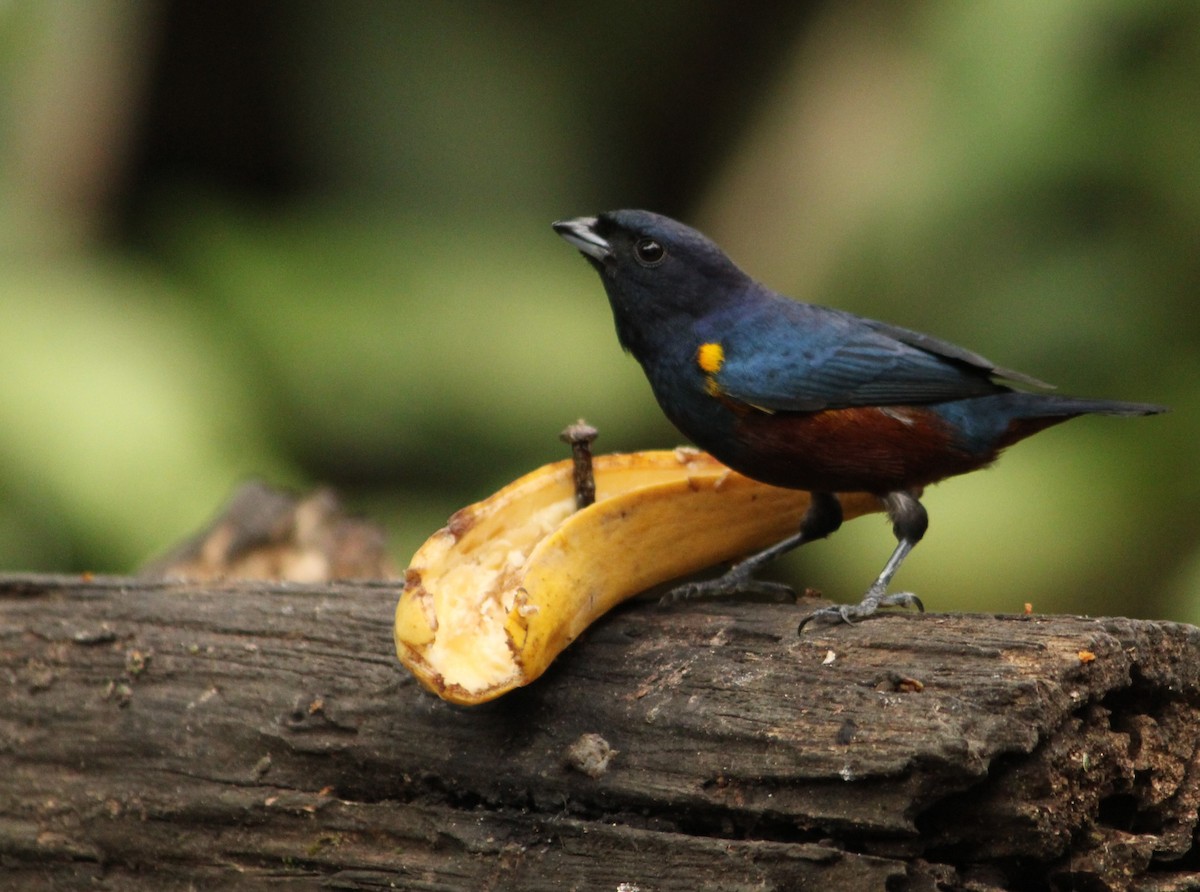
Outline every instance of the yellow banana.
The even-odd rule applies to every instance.
[[[408,568],[395,619],[395,641],[399,659],[429,689],[448,701],[466,705],[482,703],[538,678],[557,655],[589,625],[613,606],[655,585],[768,546],[795,531],[809,503],[808,493],[765,485],[736,473],[706,454],[691,449],[600,455],[593,461],[597,500],[586,508],[575,510],[572,461],[567,460],[541,467],[480,502],[460,510],[418,550]],[[858,493],[840,496],[846,520],[882,509],[877,497]]]

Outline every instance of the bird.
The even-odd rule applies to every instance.
[[[897,546],[859,603],[834,605],[809,614],[798,628],[815,619],[850,622],[869,617],[881,607],[925,608],[910,592],[888,592],[893,577],[928,528],[928,514],[920,499],[926,486],[991,465],[1004,448],[1046,428],[1081,415],[1144,416],[1167,411],[1160,405],[1073,397],[1046,392],[1052,386],[931,335],[782,295],[749,277],[708,237],[681,222],[650,211],[627,209],[553,222],[552,229],[580,252],[600,276],[612,309],[618,341],[641,365],[661,410],[683,435],[733,469],[762,483],[810,491],[811,502],[795,534],[740,561],[716,578],[685,583],[668,592],[666,600],[792,591],[781,583],[755,579],[755,573],[780,555],[837,531],[843,519],[837,492],[868,492],[878,497],[891,522]]]

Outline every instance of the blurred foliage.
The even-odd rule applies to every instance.
[[[1081,394],[1169,403],[1172,415],[1147,420],[1081,419],[1020,445],[993,470],[950,481],[927,494],[932,528],[899,579],[937,609],[1062,610],[1200,619],[1200,473],[1196,470],[1200,325],[1190,308],[1200,283],[1200,5],[1162,0],[775,4],[746,17],[732,4],[415,3],[136,3],[11,0],[0,9],[0,302],[0,568],[125,571],[199,527],[243,477],[301,486],[330,482],[391,529],[399,563],[455,509],[565,451],[556,432],[579,415],[599,426],[603,450],[650,448],[676,444],[635,364],[619,352],[596,276],[548,230],[551,219],[622,206],[650,206],[706,229],[751,273],[787,293],[931,331]],[[887,526],[867,518],[785,561],[780,574],[853,601],[892,548]]]

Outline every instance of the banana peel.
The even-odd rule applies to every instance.
[[[809,493],[766,485],[736,473],[707,454],[691,449],[600,455],[592,462],[597,499],[587,507],[576,511],[571,459],[543,466],[482,501],[460,510],[417,551],[406,573],[405,586],[396,609],[394,633],[398,657],[426,688],[448,701],[464,705],[480,704],[535,680],[586,627],[617,604],[653,586],[769,546],[794,532],[809,504]],[[845,520],[882,509],[880,501],[871,494],[840,494]]]

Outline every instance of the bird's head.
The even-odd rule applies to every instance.
[[[612,306],[621,343],[638,355],[638,345],[646,339],[669,335],[673,326],[702,317],[740,298],[751,281],[712,241],[698,231],[667,217],[644,210],[620,210],[553,223],[554,230],[578,249],[599,272]]]

